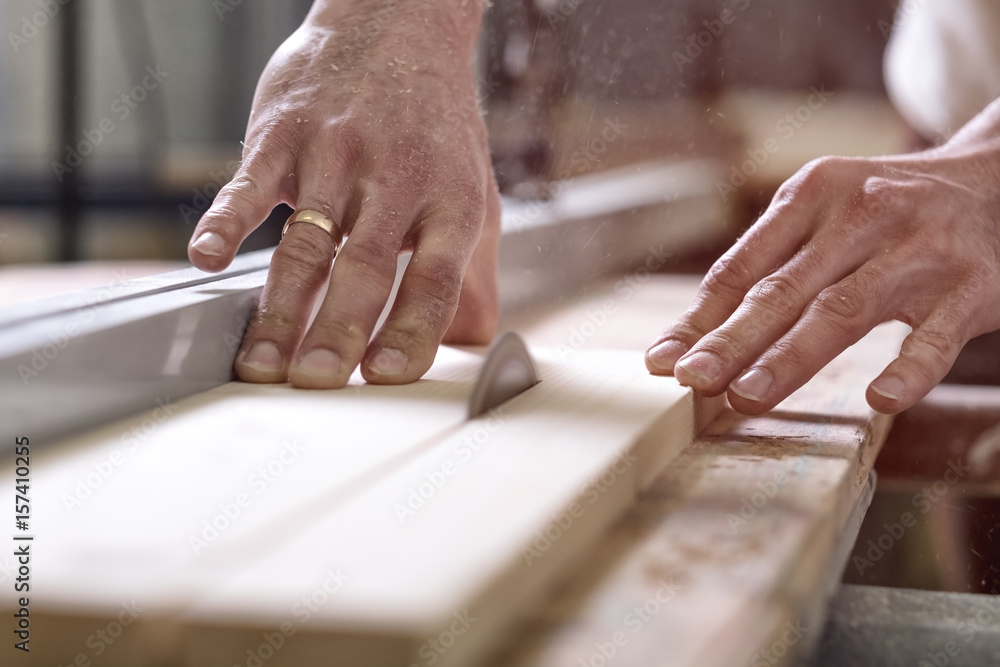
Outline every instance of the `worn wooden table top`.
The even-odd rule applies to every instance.
[[[837,547],[892,420],[871,412],[864,400],[865,384],[892,358],[905,330],[884,325],[828,366],[820,375],[768,415],[749,419],[727,409],[664,471],[595,546],[589,544],[543,583],[546,603],[523,615],[496,645],[489,665],[682,665],[781,664],[819,638],[831,571],[839,568]],[[637,274],[591,289],[579,299],[510,320],[503,325],[521,332],[532,346],[554,348],[557,357],[568,358],[601,349],[617,349],[637,360],[653,337],[688,305],[698,278]],[[100,285],[108,266],[95,271]]]

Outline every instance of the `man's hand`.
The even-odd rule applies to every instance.
[[[321,212],[339,224],[347,239],[331,272],[335,241],[321,229],[309,224],[292,224],[273,255],[266,285],[235,362],[238,376],[247,382],[291,382],[298,387],[331,388],[343,386],[360,362],[365,379],[379,384],[415,381],[431,366],[439,342],[485,343],[491,339],[497,320],[496,258],[499,235],[499,201],[490,163],[484,127],[476,101],[471,56],[481,16],[481,3],[467,0],[317,0],[306,22],[277,50],[260,78],[247,131],[242,166],[198,224],[189,249],[190,260],[200,268],[216,272],[229,265],[241,243],[279,203]],[[373,340],[371,335],[392,288],[400,251],[414,251],[389,318]],[[312,326],[306,329],[316,298],[329,280],[329,289]]]
[[[810,163],[781,187],[764,216],[708,271],[693,305],[647,352],[646,364],[652,373],[671,374],[703,395],[718,395],[726,390],[732,407],[745,414],[760,414],[772,408],[880,322],[896,319],[913,327],[898,356],[869,386],[866,399],[874,409],[888,414],[902,411],[921,399],[947,373],[964,344],[974,336],[1000,328],[1000,104],[998,100],[941,148],[913,155],[874,159],[825,158]]]

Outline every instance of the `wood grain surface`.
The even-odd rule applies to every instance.
[[[488,665],[548,667],[787,665],[820,639],[831,583],[838,580],[837,546],[893,419],[870,410],[864,399],[865,387],[894,356],[908,328],[895,323],[881,326],[828,365],[820,374],[764,417],[745,417],[727,408],[678,459],[663,472],[547,604],[534,610],[493,656]],[[619,305],[619,314],[580,347],[624,345],[669,322],[651,323],[657,303],[676,304],[679,291],[671,279],[656,277]],[[612,284],[604,294],[593,294],[586,305],[571,305],[524,327],[528,338],[542,345],[564,340],[567,332],[615,292]]]
[[[34,459],[33,651],[27,664],[176,665],[687,665],[782,664],[819,636],[835,548],[891,421],[872,412],[864,402],[864,386],[897,351],[903,329],[881,326],[766,417],[746,418],[727,409],[705,428],[721,404],[697,399],[670,379],[650,377],[642,366],[642,348],[688,305],[698,280],[636,273],[592,290],[583,298],[506,322],[524,334],[539,357],[542,383],[509,403],[499,415],[466,422],[463,407],[483,351],[443,348],[427,379],[404,388],[354,384],[342,391],[309,392],[236,383],[123,420],[47,448]]]
[[[45,448],[33,460],[33,529],[40,539],[32,570],[43,587],[31,598],[37,641],[33,658],[63,664],[93,653],[87,639],[99,628],[115,623],[125,603],[144,611],[101,656],[101,664],[239,664],[270,639],[282,645],[268,665],[311,665],[316,655],[335,655],[337,665],[467,664],[492,645],[513,617],[541,599],[548,583],[584,554],[644,487],[690,442],[712,413],[673,381],[649,376],[636,353],[588,351],[567,357],[556,350],[536,350],[541,383],[485,417],[468,421],[463,411],[482,353],[443,348],[431,372],[419,383],[398,387],[364,385],[357,377],[347,390],[316,392],[233,383],[175,403],[166,396],[160,408]]]

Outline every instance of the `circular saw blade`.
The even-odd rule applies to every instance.
[[[496,407],[533,386],[539,382],[533,360],[522,338],[516,333],[506,332],[493,343],[487,355],[469,400],[468,409],[468,418],[473,419]]]

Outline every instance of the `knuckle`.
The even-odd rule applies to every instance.
[[[325,121],[320,129],[321,145],[317,147],[325,153],[324,157],[332,161],[335,167],[342,171],[346,171],[363,163],[367,154],[367,143],[364,133],[352,122],[340,117]]]
[[[423,346],[432,346],[439,342],[444,333],[444,329],[451,320],[451,315],[446,318],[431,309],[444,304],[434,301],[427,304],[427,309],[418,317],[410,313],[406,315],[393,318],[387,321],[378,335],[380,341],[404,348],[414,349]]]
[[[962,345],[979,332],[974,330],[974,321],[976,317],[975,307],[970,303],[956,304],[945,311],[938,314],[941,330],[946,331],[957,352]]]
[[[854,213],[850,218],[851,222],[864,225],[882,223],[888,221],[910,221],[914,212],[911,204],[912,198],[907,196],[900,184],[890,179],[879,176],[868,176],[860,186],[858,190],[858,205]]]
[[[1000,285],[1000,260],[990,255],[988,248],[978,253],[974,249],[960,260],[961,283],[963,292],[975,298],[983,298],[995,293]]]
[[[670,338],[679,340],[688,346],[692,346],[703,338],[709,332],[699,327],[693,323],[687,314],[661,333],[661,338]]]
[[[294,122],[298,114],[294,108],[281,107],[277,110],[262,114],[254,123],[248,134],[244,152],[246,161],[255,163],[273,160],[274,153],[284,154],[292,153],[299,140],[299,134],[302,129],[302,124]]]
[[[967,297],[960,302],[965,305],[967,311],[972,311],[977,303],[993,301],[998,294],[998,287],[1000,287],[1000,276],[994,267],[987,266],[981,263],[975,263],[966,269],[963,277],[956,290]],[[975,316],[975,312],[967,312],[965,319],[970,320]]]
[[[814,178],[822,182],[827,181],[831,178],[839,178],[851,168],[854,164],[855,160],[846,157],[838,156],[825,156],[811,160],[803,168],[807,176]]]
[[[366,146],[365,135],[364,131],[358,127],[356,123],[345,117],[336,117],[326,121],[323,126],[324,131],[328,133],[338,145],[339,148],[354,153],[358,156],[364,152]]]
[[[897,190],[895,183],[884,176],[870,175],[863,182],[860,187],[860,194],[868,200],[875,202],[886,203],[890,202],[895,198]]]
[[[222,190],[248,198],[262,198],[264,193],[264,189],[258,180],[249,173],[246,168],[237,173],[234,177]]]
[[[802,290],[795,279],[788,274],[779,272],[766,277],[751,288],[747,295],[747,302],[752,306],[765,308],[771,311],[783,314],[798,313],[801,309],[803,299]]]
[[[317,318],[311,326],[308,337],[308,347],[330,347],[339,351],[349,347],[357,347],[363,350],[368,340],[368,335],[358,324],[341,318]]]
[[[467,219],[476,217],[481,218],[485,213],[487,201],[487,189],[485,183],[470,178],[461,180],[450,187],[446,197],[460,218]]]
[[[478,237],[485,221],[487,204],[485,188],[470,181],[450,187],[440,203],[426,212],[424,220],[439,218],[444,224],[438,229],[463,247],[471,247]]]
[[[244,212],[247,207],[253,210],[260,209],[268,204],[266,190],[257,178],[248,173],[243,169],[232,180],[221,189],[212,207],[220,216],[234,216]]]
[[[397,137],[395,141],[388,146],[385,158],[386,168],[376,177],[376,181],[381,188],[394,189],[404,189],[414,191],[424,191],[430,186],[433,170],[427,168],[434,150],[432,139],[420,132]]]
[[[845,329],[852,329],[858,322],[864,318],[869,309],[868,305],[871,295],[856,287],[838,284],[824,290],[815,298],[812,308],[817,316],[832,325]]]
[[[772,359],[772,363],[777,367],[792,369],[809,369],[815,366],[815,356],[812,351],[806,348],[797,339],[786,337],[774,343],[768,356]]]
[[[436,323],[451,319],[457,306],[462,287],[464,270],[462,266],[454,260],[446,258],[423,259],[419,266],[413,268],[418,269],[407,282],[408,297],[419,303],[426,320]]]
[[[396,246],[390,247],[390,243],[381,235],[365,234],[356,234],[348,238],[337,261],[351,264],[368,272],[373,272],[380,274],[395,275],[397,260]]]
[[[460,290],[465,269],[465,263],[460,258],[460,254],[436,254],[418,259],[417,267],[419,271],[414,277],[427,279],[440,288],[456,292]]]
[[[949,368],[962,342],[956,336],[937,325],[924,325],[914,330],[905,340],[900,353],[901,358],[911,361],[928,376],[934,375],[935,369]]]
[[[697,305],[690,308],[661,331],[661,339],[676,339],[690,347],[701,340],[715,327],[704,325],[702,314]]]
[[[312,278],[320,270],[328,270],[332,259],[332,252],[324,249],[324,245],[332,247],[332,242],[324,242],[317,243],[316,234],[326,234],[321,230],[303,229],[289,234],[284,237],[278,247],[283,271],[292,273],[291,279],[301,281]]]
[[[748,260],[743,253],[726,254],[714,264],[704,278],[702,286],[707,292],[735,299],[742,299],[753,285],[753,272]]]
[[[977,315],[975,306],[969,301],[957,299],[946,308],[938,310],[932,317],[931,321],[923,324],[936,337],[939,332],[942,340],[948,340],[957,349],[976,333],[973,329],[973,322]]]
[[[271,333],[285,334],[300,331],[304,323],[294,316],[292,312],[282,307],[283,302],[279,300],[273,303],[269,301],[261,303],[254,313],[245,340],[255,337],[265,337],[270,338]]]
[[[739,326],[731,327],[726,326],[718,329],[708,334],[698,342],[698,349],[713,353],[721,359],[724,366],[728,366],[746,357],[750,340],[746,330]]]
[[[847,160],[843,158],[832,156],[827,156],[812,160],[805,165],[780,187],[776,196],[776,200],[785,201],[803,196],[814,197],[830,187],[831,182],[841,180]]]

